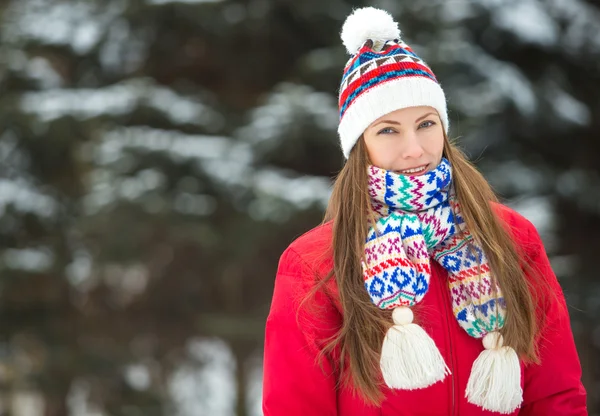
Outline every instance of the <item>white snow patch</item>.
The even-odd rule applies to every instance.
[[[115,116],[127,114],[140,106],[145,105],[153,108],[163,113],[175,124],[191,124],[215,128],[223,123],[222,116],[196,98],[182,96],[166,87],[156,85],[152,79],[137,79],[130,81],[126,81],[106,87],[97,89],[56,89],[45,91],[23,93],[20,104],[23,111],[35,114],[43,120],[48,121],[67,115],[73,115],[82,119],[104,116]]]
[[[559,30],[558,26],[552,17],[548,15],[547,5],[542,6],[537,0],[519,0],[518,2],[514,2],[509,5],[495,9],[493,19],[497,26],[511,32],[523,42],[537,44],[546,47],[556,45],[559,35]]]

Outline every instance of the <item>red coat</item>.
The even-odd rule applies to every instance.
[[[495,415],[467,402],[465,398],[465,390],[472,364],[483,348],[481,340],[470,337],[458,324],[452,312],[449,292],[446,285],[447,272],[433,260],[429,291],[415,310],[415,318],[434,340],[452,373],[442,381],[423,389],[408,391],[385,389],[385,399],[380,408],[366,405],[359,396],[353,397],[349,390],[336,390],[337,375],[327,361],[323,361],[323,371],[314,361],[323,339],[333,334],[341,325],[342,317],[334,279],[326,292],[320,292],[311,308],[301,308],[297,319],[298,303],[312,286],[316,270],[323,276],[332,268],[332,260],[328,250],[332,236],[332,224],[328,223],[311,230],[294,241],[282,255],[280,260],[270,312],[266,324],[264,359],[263,410],[265,416],[393,416],[446,415],[466,416]],[[529,221],[509,208],[499,205],[498,212],[512,228],[515,239],[542,272],[546,282],[559,296],[545,307],[549,325],[544,327],[540,343],[541,365],[522,365],[523,405],[513,415],[566,416],[587,416],[585,391],[581,381],[581,369],[571,330],[568,312],[562,291],[552,270],[538,233]]]

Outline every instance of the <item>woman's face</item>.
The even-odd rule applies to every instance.
[[[404,108],[387,114],[374,121],[365,131],[363,135],[371,163],[378,167],[401,174],[416,176],[422,174],[435,168],[441,162],[444,144],[444,133],[442,124],[437,112],[433,107],[420,106]]]

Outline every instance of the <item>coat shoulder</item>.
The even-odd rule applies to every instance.
[[[309,230],[292,241],[282,255],[280,261],[280,270],[286,270],[293,269],[301,274],[309,274],[313,276],[326,274],[333,268],[332,245],[332,220],[319,225]]]
[[[500,203],[493,202],[492,207],[499,219],[501,219],[514,239],[515,243],[522,245],[529,245],[532,240],[537,240],[538,231],[537,230],[531,221],[512,208]],[[526,249],[528,247],[522,247]]]
[[[333,221],[329,221],[318,225],[296,238],[288,247],[301,255],[305,255],[315,251],[319,251],[331,247]]]

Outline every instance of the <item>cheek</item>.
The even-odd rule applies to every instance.
[[[385,167],[386,161],[386,154],[389,154],[389,152],[385,152],[380,146],[370,146],[372,147],[368,148],[368,152],[370,160],[373,165],[381,167]]]
[[[373,165],[383,168],[388,168],[388,166],[391,162],[393,158],[392,159],[393,152],[390,152],[389,145],[386,145],[386,140],[365,140],[366,149],[370,160]]]
[[[443,153],[444,143],[444,139],[443,130],[438,130],[433,135],[426,140],[426,144],[424,147],[427,153],[441,157]]]

